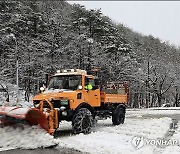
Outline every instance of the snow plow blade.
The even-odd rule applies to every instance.
[[[34,108],[30,108],[14,107],[0,107],[0,124],[7,125],[13,125],[19,123],[27,124],[32,126],[33,125],[39,125],[39,126],[47,131],[49,130],[48,123],[47,119],[46,118],[45,114],[42,113],[44,112],[37,110],[39,109]]]

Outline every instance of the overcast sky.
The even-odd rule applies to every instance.
[[[122,23],[135,31],[139,32],[143,34],[148,35],[150,34],[154,36],[159,38],[164,41],[168,41],[173,44],[180,46],[180,1],[67,1],[71,4],[76,3],[83,5],[88,9],[96,9],[101,8],[101,10],[103,14],[108,16],[114,21],[118,23]]]

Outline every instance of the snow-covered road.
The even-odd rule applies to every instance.
[[[93,132],[92,133],[87,135],[81,134],[75,136],[65,137],[61,137],[59,144],[59,147],[64,147],[76,149],[84,152],[93,153],[111,153],[115,154],[117,153],[119,154],[139,152],[144,151],[144,150],[153,153],[155,147],[143,147],[139,149],[136,148],[132,143],[133,138],[136,137],[143,137],[148,139],[152,139],[163,138],[165,133],[168,131],[170,123],[171,123],[171,118],[166,117],[160,118],[143,118],[143,113],[139,113],[139,114],[133,111],[135,115],[130,115],[131,111],[130,111],[128,112],[127,113],[127,117],[125,122],[123,125],[115,126],[112,125],[111,119],[103,120],[98,121],[97,125],[93,128]],[[61,129],[70,129],[70,125],[68,128],[68,124],[64,124]]]
[[[153,110],[143,109],[141,110],[127,110],[125,123],[123,125],[115,126],[112,125],[111,119],[103,120],[99,120],[95,127],[94,126],[91,133],[86,135],[82,134],[76,135],[71,135],[71,123],[65,122],[61,123],[59,132],[60,136],[58,138],[54,139],[43,131],[39,132],[39,128],[36,127],[32,128],[27,128],[23,130],[6,128],[0,128],[0,151],[19,148],[26,149],[31,149],[39,147],[44,147],[51,144],[58,143],[56,149],[69,148],[77,150],[82,152],[93,153],[91,154],[98,153],[96,154],[102,153],[106,154],[107,153],[115,154],[134,153],[139,154],[143,153],[152,154],[160,153],[164,154],[173,153],[180,153],[180,148],[178,144],[166,146],[162,148],[155,145],[145,145],[144,140],[153,140],[164,139],[169,129],[170,125],[172,121],[171,117],[176,117],[175,115],[180,118],[180,110]],[[175,131],[174,135],[169,139],[176,140],[180,140],[180,125]],[[137,140],[144,138],[138,142]]]

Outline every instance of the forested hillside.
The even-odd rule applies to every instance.
[[[113,23],[111,19],[101,13],[101,10],[86,10],[85,6],[75,5],[71,5],[64,1],[26,1],[0,0],[0,78],[1,82],[16,83],[16,60],[18,57],[19,63],[19,77],[20,87],[28,93],[35,93],[39,87],[45,80],[45,74],[53,74],[57,69],[66,68],[77,68],[84,69],[91,73],[94,68],[98,68],[101,84],[107,81],[124,80],[129,81],[130,85],[130,106],[135,107],[143,107],[160,106],[164,103],[169,103],[178,106],[179,96],[179,85],[180,77],[179,73],[180,69],[179,65],[180,61],[180,49],[152,36],[145,36],[134,31],[125,26],[121,23],[117,24]]]

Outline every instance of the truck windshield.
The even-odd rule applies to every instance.
[[[60,75],[62,76],[55,76],[52,78],[51,79],[49,84],[48,89],[60,89],[73,90],[77,90],[79,85],[81,85],[81,76],[77,75],[79,76],[75,75],[68,75],[64,76]]]

